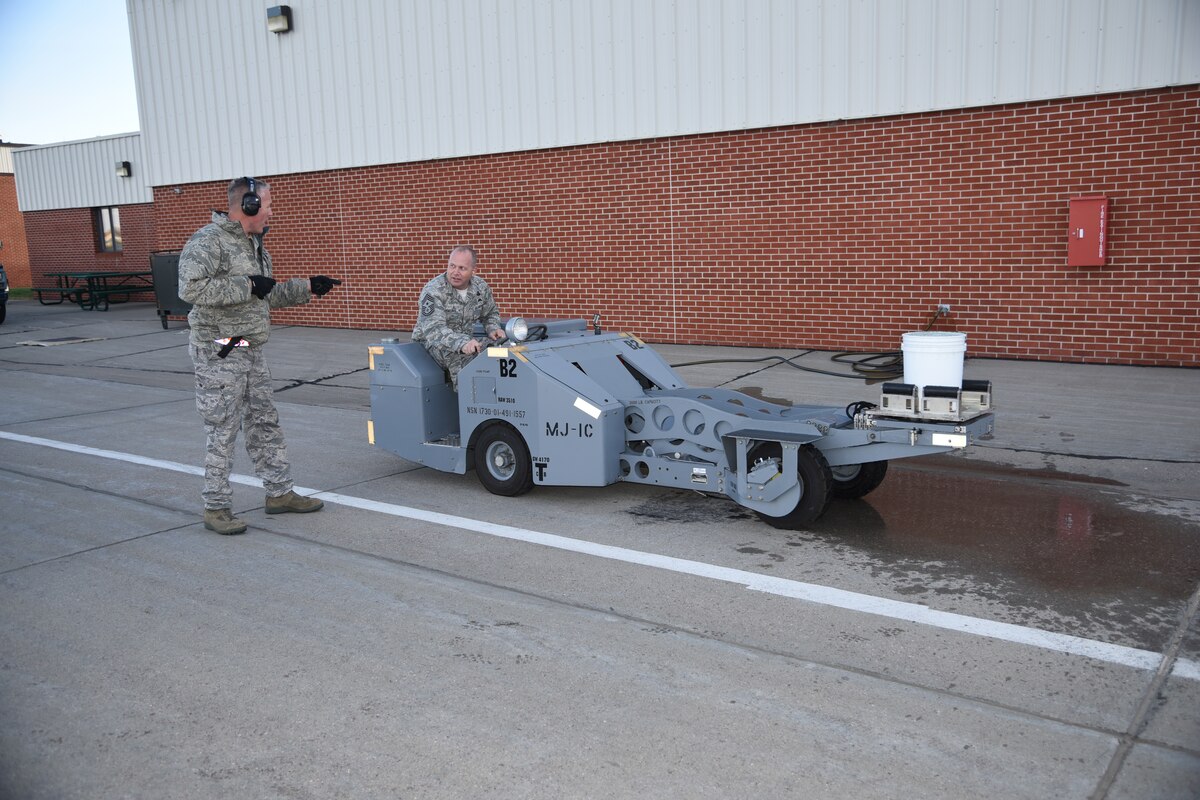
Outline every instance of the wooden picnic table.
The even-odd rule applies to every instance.
[[[56,285],[52,287],[35,287],[39,302],[45,305],[59,304],[69,299],[84,309],[107,310],[110,303],[125,302],[135,294],[154,291],[153,273],[149,271],[65,271],[46,273],[47,277],[54,278]],[[47,300],[46,296],[57,296],[57,300]]]

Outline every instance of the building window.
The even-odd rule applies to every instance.
[[[113,253],[123,251],[119,214],[119,208],[115,207],[95,209],[95,225],[99,249],[102,252]]]

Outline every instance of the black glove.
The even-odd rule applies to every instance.
[[[318,296],[322,296],[329,292],[335,286],[341,284],[341,280],[321,275],[309,277],[310,283],[310,288],[313,294]]]
[[[252,284],[252,295],[260,299],[265,299],[277,282],[272,278],[259,275],[248,276]]]

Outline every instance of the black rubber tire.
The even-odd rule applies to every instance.
[[[803,445],[797,451],[797,469],[800,488],[800,495],[796,507],[786,514],[776,517],[759,512],[755,512],[764,522],[778,529],[794,530],[803,529],[818,520],[829,504],[831,497],[832,476],[827,461],[818,449],[810,445]],[[782,451],[777,443],[767,442],[753,449],[750,454],[750,464],[757,458],[778,457]]]
[[[512,497],[530,492],[534,485],[531,459],[527,445],[517,431],[505,424],[495,424],[481,432],[474,448],[474,458],[475,470],[480,481],[489,492],[498,495]]]
[[[0,303],[0,325],[4,322],[6,318],[6,303]]]
[[[878,461],[855,465],[847,465],[831,468],[832,478],[831,493],[833,497],[841,499],[855,499],[863,497],[878,487],[882,482],[886,474],[888,465],[888,461]]]

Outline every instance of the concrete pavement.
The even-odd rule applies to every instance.
[[[1200,790],[1200,681],[1185,668],[1200,661],[1197,597],[1200,557],[1200,444],[1187,419],[1200,385],[1198,371],[968,360],[965,374],[995,382],[999,416],[996,439],[961,455],[913,462],[889,476],[878,499],[832,510],[811,532],[779,533],[725,501],[628,485],[591,489],[541,489],[515,500],[488,496],[473,477],[432,473],[365,445],[366,345],[393,332],[276,328],[268,351],[298,484],[347,498],[314,515],[267,517],[260,488],[237,486],[236,508],[253,526],[245,537],[219,538],[200,527],[198,467],[203,450],[182,324],[162,330],[148,305],[115,306],[106,314],[18,301],[0,331],[0,435],[0,460],[0,483],[5,495],[0,562],[0,795],[28,797],[901,797],[1194,797]],[[841,405],[877,395],[875,387],[778,366],[726,363],[680,368],[691,385],[725,385],[767,397]],[[793,353],[661,345],[669,363]],[[1026,640],[1040,631],[1109,648],[1091,656]],[[864,612],[819,589],[879,601]],[[96,341],[41,347],[17,343],[71,337]],[[922,623],[902,616],[917,606],[943,615]],[[828,370],[828,354],[808,354],[798,363]],[[748,593],[741,574],[777,581]]]

